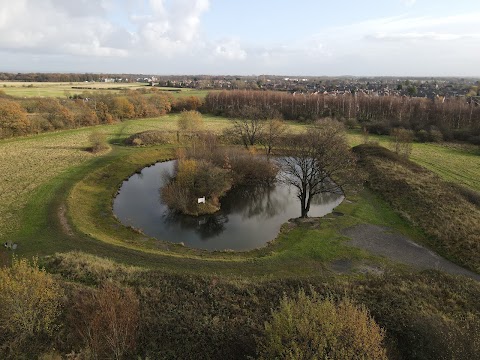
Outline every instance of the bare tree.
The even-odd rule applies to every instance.
[[[413,131],[400,128],[395,128],[390,132],[391,140],[391,149],[397,154],[408,159],[412,151],[412,144],[414,136]]]
[[[279,160],[283,173],[282,181],[297,188],[297,196],[301,203],[301,217],[307,217],[313,196],[323,193],[343,193],[343,187],[348,184],[356,182],[355,171],[356,160],[346,140],[345,131],[340,123],[333,121],[322,121],[303,133],[289,136],[287,143],[289,150],[289,155],[284,157]]]
[[[283,136],[285,136],[288,128],[284,121],[277,119],[269,119],[265,121],[262,133],[260,137],[259,141],[262,145],[264,147],[267,158],[270,156],[274,147],[279,145]]]
[[[256,144],[263,130],[264,125],[264,121],[257,119],[251,118],[249,119],[246,118],[234,120],[233,129],[234,134],[241,138],[243,145],[247,148]]]
[[[238,111],[239,118],[235,119],[233,123],[233,133],[240,138],[244,146],[247,148],[254,145],[259,142],[259,140],[263,138],[265,129],[268,124],[265,120],[268,119],[278,119],[282,117],[276,110],[266,106],[243,106]]]

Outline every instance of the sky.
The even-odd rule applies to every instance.
[[[474,0],[248,0],[0,0],[0,71],[13,72],[137,73],[166,75],[183,74],[240,75],[294,75],[317,76],[480,76],[480,0]]]

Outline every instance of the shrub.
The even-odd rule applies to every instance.
[[[147,145],[160,145],[172,143],[172,142],[168,133],[164,131],[150,130],[151,131],[146,131],[134,134],[129,137],[125,140],[125,144],[134,146]]]
[[[259,341],[259,354],[261,359],[386,359],[386,351],[383,345],[385,333],[375,322],[364,306],[357,306],[346,298],[337,304],[331,299],[322,300],[314,290],[310,298],[301,290],[296,299],[283,298],[277,311],[272,312],[272,319],[265,323],[265,337]]]
[[[75,305],[70,314],[70,321],[76,329],[78,334],[84,341],[87,348],[92,354],[94,358],[108,358],[121,359],[126,357],[134,352],[136,345],[136,339],[139,323],[140,312],[139,309],[139,301],[135,293],[129,288],[123,289],[111,283],[105,283],[95,292],[87,292],[77,293]]]
[[[421,130],[420,130],[416,133],[416,137],[417,141],[421,142],[423,143],[428,141],[429,139],[429,135],[427,131],[423,129]]]
[[[391,140],[391,145],[392,151],[401,156],[408,159],[411,153],[412,149],[413,133],[411,130],[407,130],[402,128],[395,128],[390,132]]]
[[[59,329],[57,321],[61,310],[60,301],[64,292],[51,275],[47,274],[45,270],[39,267],[37,258],[33,258],[32,262],[14,257],[11,267],[5,267],[0,270],[0,335],[1,350],[7,351],[8,346],[12,352],[20,351],[28,353],[33,346],[31,342],[45,336],[50,337]],[[28,339],[30,343],[26,343]]]
[[[480,145],[480,135],[476,136],[473,136],[469,137],[468,141],[473,144],[476,145]]]
[[[443,135],[441,131],[436,129],[431,129],[429,133],[429,140],[433,142],[442,142],[443,140]]]
[[[90,134],[89,139],[91,145],[90,150],[93,153],[98,153],[107,149],[108,149],[108,147],[105,134],[97,132],[94,132]]]
[[[195,132],[201,130],[203,126],[203,118],[201,114],[197,111],[192,110],[190,111],[182,111],[179,116],[177,124],[180,131]]]
[[[387,135],[391,132],[390,127],[388,124],[381,122],[376,122],[372,123],[369,123],[365,124],[365,126],[369,133],[373,134],[382,135]]]

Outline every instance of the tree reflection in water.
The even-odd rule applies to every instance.
[[[228,223],[228,216],[220,213],[209,215],[198,216],[198,217],[186,215],[169,210],[167,210],[163,217],[164,224],[167,226],[179,226],[184,230],[191,230],[197,233],[202,240],[206,240],[219,235],[225,230],[225,224]]]
[[[277,194],[273,196],[275,189],[274,183],[269,185],[245,186],[236,188],[230,191],[221,203],[222,207],[222,211],[228,214],[233,212],[242,214],[242,219],[249,219],[255,217],[259,217],[265,219],[271,218],[284,211],[288,198],[282,194]]]

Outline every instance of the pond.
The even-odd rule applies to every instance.
[[[158,163],[143,169],[140,174],[135,174],[123,183],[113,203],[113,212],[122,224],[138,229],[148,236],[175,243],[181,243],[189,247],[208,250],[223,250],[246,251],[264,246],[276,237],[282,224],[289,220],[300,216],[300,204],[294,188],[281,183],[268,187],[243,187],[232,190],[221,200],[221,210],[214,214],[195,217],[174,213],[161,201],[159,189],[165,185],[165,172],[172,173],[176,160]],[[317,217],[326,215],[342,202],[344,196],[337,194],[324,194],[313,199],[309,216]]]

